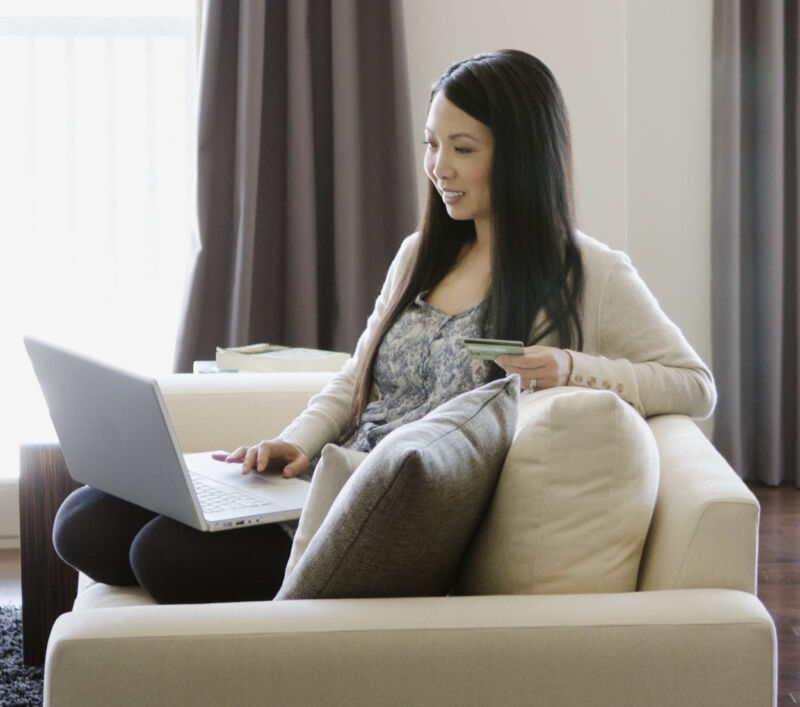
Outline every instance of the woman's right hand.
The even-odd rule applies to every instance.
[[[246,474],[252,471],[263,472],[268,470],[281,471],[285,478],[295,477],[307,469],[310,464],[309,458],[296,446],[278,439],[264,440],[253,446],[241,446],[229,454],[223,453],[216,453],[212,455],[214,459],[231,463],[242,462],[242,474]]]

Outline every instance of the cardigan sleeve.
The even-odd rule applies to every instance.
[[[317,455],[325,444],[339,438],[348,419],[357,374],[368,345],[401,281],[402,276],[412,259],[416,242],[416,233],[404,240],[390,266],[382,288],[364,330],[359,338],[353,355],[339,372],[332,378],[321,392],[311,398],[305,410],[282,431],[278,438],[299,447],[310,460]]]
[[[712,412],[716,402],[716,390],[711,372],[689,344],[678,327],[668,318],[625,254],[619,253],[600,289],[597,308],[588,325],[597,327],[591,337],[596,343],[594,351],[570,351],[574,367],[568,384],[580,386],[613,390],[644,416],[673,413],[684,414],[697,418],[707,418]]]

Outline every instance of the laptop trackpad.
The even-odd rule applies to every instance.
[[[187,467],[193,479],[198,476],[210,486],[219,488],[221,492],[226,489],[238,491],[244,494],[261,500],[267,504],[287,509],[301,509],[308,492],[309,482],[295,478],[287,479],[275,472],[261,474],[251,473],[245,475],[241,474],[241,464],[215,460],[210,452],[184,454]]]

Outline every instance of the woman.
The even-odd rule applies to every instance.
[[[236,450],[226,459],[243,463],[243,472],[277,467],[288,477],[302,472],[326,441],[345,438],[361,423],[354,445],[368,451],[378,437],[364,433],[365,422],[372,423],[378,411],[403,405],[401,401],[367,403],[374,381],[382,395],[398,397],[390,380],[381,381],[381,362],[375,358],[380,346],[391,346],[395,327],[415,306],[436,308],[445,316],[466,314],[483,305],[486,310],[485,327],[463,334],[525,341],[525,355],[499,357],[494,368],[471,362],[457,340],[451,342],[448,363],[459,366],[461,375],[444,399],[501,375],[517,372],[528,389],[573,385],[612,389],[644,415],[681,413],[704,419],[713,411],[716,395],[711,373],[664,314],[625,256],[578,232],[574,226],[571,148],[565,105],[555,79],[544,64],[524,52],[509,50],[480,56],[452,65],[433,87],[426,131],[425,170],[430,182],[423,224],[400,248],[351,363],[277,439]],[[427,412],[444,400],[432,395],[415,412]]]
[[[219,457],[242,465],[242,473],[272,469],[293,477],[307,470],[324,445],[332,440],[367,452],[399,425],[419,418],[451,397],[508,373],[517,373],[527,390],[569,385],[611,389],[642,414],[681,413],[704,418],[714,409],[715,389],[709,370],[662,311],[625,256],[576,231],[574,216],[570,137],[564,101],[553,75],[539,60],[523,52],[510,50],[475,57],[451,66],[433,87],[425,134],[425,171],[431,183],[421,229],[402,243],[351,361],[279,436]],[[242,529],[232,533],[201,533],[90,489],[79,489],[60,509],[53,538],[64,559],[101,581],[119,584],[139,582],[159,601],[212,601],[271,598],[279,587],[290,548],[289,538],[273,525]],[[526,348],[521,356],[500,356],[493,364],[471,359],[461,341],[467,336],[522,340]],[[86,530],[105,528],[103,542],[86,543]]]

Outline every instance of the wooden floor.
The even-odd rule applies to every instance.
[[[759,585],[758,594],[776,622],[779,648],[779,688],[778,707],[800,704],[800,491],[792,486],[773,487],[750,486],[762,506],[761,520],[758,579]],[[0,604],[14,603],[19,604],[21,600],[19,550],[0,550]]]
[[[750,486],[761,505],[761,514],[758,583],[758,595],[774,619],[778,635],[779,655],[779,688],[778,707],[800,704],[800,490],[792,486],[771,487]]]

